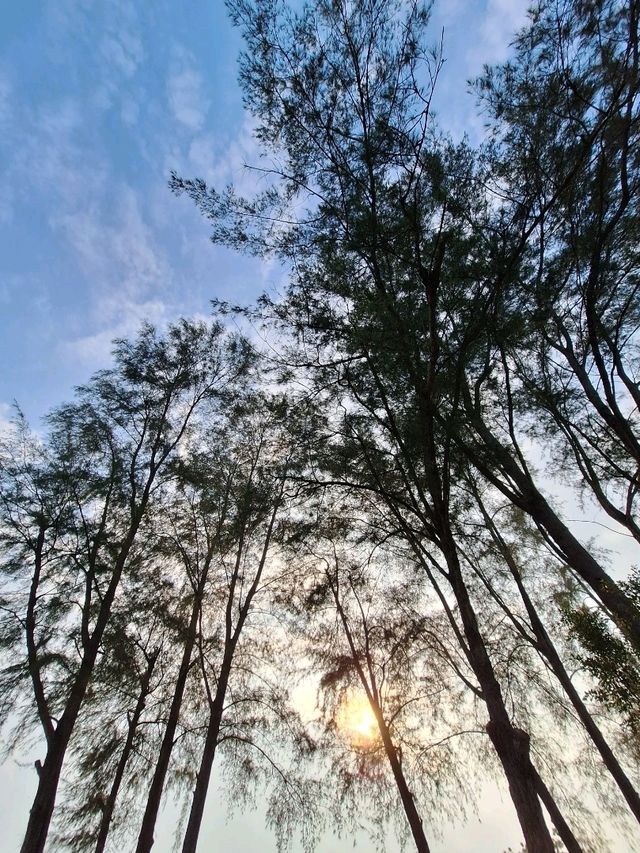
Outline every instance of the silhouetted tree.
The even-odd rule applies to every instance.
[[[33,692],[33,701],[47,744],[44,763],[37,762],[38,784],[22,851],[42,851],[46,839],[65,755],[101,649],[125,568],[136,563],[137,538],[154,488],[185,436],[198,405],[215,397],[222,401],[232,382],[246,370],[248,353],[236,340],[225,341],[220,326],[180,322],[161,339],[150,325],[144,328],[135,342],[118,341],[114,351],[116,367],[98,373],[89,384],[78,389],[76,401],[55,411],[49,418],[50,434],[45,444],[25,456],[24,427],[18,430],[18,444],[10,440],[2,464],[2,532],[6,548],[3,569],[11,604],[3,611],[9,619],[11,650],[20,664],[12,669],[28,673]]]
[[[325,459],[318,461],[318,481],[380,494],[437,590],[487,706],[489,736],[501,761],[528,846],[539,851],[554,849],[541,806],[542,798],[559,828],[563,820],[531,760],[529,734],[513,722],[486,642],[465,565],[465,545],[457,534],[457,522],[467,503],[457,484],[468,463],[537,524],[562,560],[596,593],[634,647],[640,649],[640,615],[632,599],[570,530],[545,496],[522,447],[526,426],[514,390],[514,360],[525,319],[517,301],[537,256],[540,221],[561,204],[559,189],[541,207],[530,204],[538,188],[527,172],[508,171],[508,139],[497,150],[477,153],[443,139],[430,117],[431,93],[440,68],[440,55],[424,48],[427,11],[418,4],[320,2],[297,13],[267,1],[230,3],[233,19],[242,29],[248,46],[241,61],[241,81],[265,152],[275,154],[269,188],[253,199],[238,198],[232,188],[220,193],[201,182],[172,177],[173,191],[188,193],[213,224],[212,239],[253,252],[275,252],[291,264],[288,292],[279,303],[262,299],[261,315],[289,334],[293,346],[281,358],[288,369],[299,370],[332,412]],[[635,16],[616,16],[620,50],[630,70],[622,100],[632,110]],[[518,43],[525,47],[537,36],[542,68],[551,50],[553,30],[539,26],[554,15],[543,5]],[[598,25],[582,30],[592,48],[579,54],[593,77],[600,66]],[[594,123],[581,143],[587,155],[597,144],[602,124],[595,108],[585,107]],[[523,47],[514,60],[515,74],[529,80],[528,55]],[[567,6],[566,15],[576,22],[593,14],[588,8]],[[521,105],[504,117],[516,134],[524,110]],[[570,98],[571,76],[556,75],[556,84]],[[580,182],[578,168],[570,168],[562,181]],[[630,157],[620,156],[619,175],[630,169]],[[561,103],[544,97],[540,114]],[[565,844],[580,849],[564,823]],[[489,96],[500,89],[495,80],[484,83]],[[524,205],[517,193],[521,184],[529,195]],[[513,178],[503,200],[500,183]],[[553,149],[552,138],[541,135],[541,144]],[[613,91],[608,70],[603,91]],[[612,213],[611,229],[621,220]]]

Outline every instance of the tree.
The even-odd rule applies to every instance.
[[[488,70],[477,86],[492,118],[498,149],[498,175],[512,216],[527,239],[527,259],[511,292],[520,319],[517,343],[507,335],[499,343],[511,364],[517,413],[534,412],[540,428],[558,440],[558,456],[567,471],[586,485],[605,511],[637,538],[637,469],[640,459],[636,411],[640,400],[637,387],[638,155],[638,5],[606,1],[588,4],[542,3],[536,8],[529,27],[515,42],[515,58],[504,66]]]
[[[295,455],[282,421],[295,418],[286,401],[258,395],[238,403],[237,415],[230,419],[229,437],[220,447],[204,450],[198,468],[206,472],[212,461],[227,483],[226,508],[220,539],[216,544],[217,564],[206,607],[199,617],[198,663],[205,693],[204,736],[182,851],[195,852],[213,765],[219,747],[254,751],[270,765],[289,788],[294,813],[309,808],[291,780],[279,767],[279,762],[260,742],[261,731],[269,726],[278,727],[283,723],[293,732],[296,728],[295,716],[287,706],[286,693],[272,674],[277,662],[277,623],[268,630],[265,621],[272,614],[277,619],[282,582],[286,587],[289,573],[281,580],[283,567],[276,551],[288,528],[286,518],[291,511],[291,494],[287,496],[288,474],[296,468]],[[199,527],[207,523],[206,513],[211,497],[211,475],[206,473],[201,481],[201,508],[196,523]],[[301,733],[292,746],[305,749],[311,745]],[[291,823],[291,816],[282,809],[279,819]]]
[[[457,485],[468,463],[515,505],[529,514],[567,565],[594,590],[633,645],[640,649],[640,615],[631,599],[572,533],[544,497],[525,456],[512,388],[513,366],[503,341],[516,342],[522,322],[515,297],[534,256],[535,214],[522,223],[522,211],[486,189],[500,175],[493,158],[441,139],[430,117],[431,92],[439,69],[439,56],[424,49],[425,8],[374,1],[362,4],[321,2],[297,15],[272,2],[231,3],[233,19],[241,26],[248,46],[240,65],[246,100],[258,123],[258,139],[283,163],[268,171],[274,184],[253,200],[239,199],[231,189],[221,194],[199,182],[172,177],[173,191],[189,193],[213,224],[212,239],[256,252],[275,251],[292,265],[289,288],[282,302],[261,301],[262,314],[290,334],[295,345],[283,360],[304,374],[331,411],[325,458],[317,464],[320,482],[379,494],[437,591],[480,688],[489,716],[487,730],[504,769],[528,847],[538,850],[554,849],[539,800],[555,809],[531,760],[529,737],[510,717],[474,603],[464,565],[464,542],[457,537],[457,522],[468,501]],[[565,823],[562,830],[572,849],[580,849]],[[455,613],[446,599],[454,595]]]
[[[522,637],[532,645],[554,674],[575,709],[576,713],[620,790],[636,820],[640,821],[640,796],[582,698],[568,671],[559,651],[544,623],[541,603],[535,601],[527,588],[527,577],[534,573],[531,569],[546,551],[536,532],[528,529],[522,517],[513,519],[511,536],[518,538],[509,540],[505,524],[501,531],[494,520],[498,511],[508,509],[503,506],[490,510],[478,490],[477,484],[471,476],[468,484],[482,516],[477,525],[477,544],[470,547],[471,565],[491,597],[508,617]],[[495,564],[506,567],[508,575],[515,583],[524,613],[513,602],[509,591],[503,592],[504,580]],[[545,595],[549,595],[553,578],[541,566],[535,573],[539,579],[545,578]],[[563,583],[552,598],[561,600],[567,596]],[[624,671],[624,664],[611,667],[608,659],[606,668],[612,673]],[[601,625],[604,620],[593,613],[593,620]],[[632,655],[626,659],[627,665],[634,659]],[[565,653],[565,658],[573,658],[572,653]],[[490,573],[497,577],[498,584],[491,578]],[[530,566],[527,572],[522,569],[524,565]],[[547,554],[546,559],[552,559],[552,555]]]
[[[640,669],[633,653],[600,611],[583,605],[574,609],[568,600],[564,606],[566,620],[573,634],[579,641],[582,651],[576,654],[577,659],[598,682],[592,692],[597,699],[620,714],[624,722],[629,749],[637,756],[638,752],[638,710],[640,706]],[[640,581],[637,570],[626,584],[628,594],[636,599],[640,598]]]
[[[51,433],[46,446],[26,457],[20,453],[25,444],[21,427],[18,446],[10,442],[3,464],[2,530],[7,552],[3,567],[9,585],[11,606],[4,609],[8,617],[11,649],[31,678],[34,702],[47,745],[44,763],[37,762],[38,784],[22,851],[43,850],[56,797],[62,764],[99,655],[126,566],[135,566],[137,539],[154,487],[178,448],[199,405],[215,397],[221,403],[232,382],[246,372],[248,353],[237,341],[224,339],[221,326],[180,322],[161,339],[150,325],[143,328],[136,342],[116,341],[114,369],[99,372],[89,384],[78,389],[76,401],[57,410],[49,418]],[[20,650],[25,636],[27,656]]]
[[[453,740],[473,732],[456,730],[459,714],[450,715],[454,707],[469,709],[457,685],[451,683],[446,630],[437,615],[424,615],[429,609],[418,575],[408,580],[388,542],[371,542],[369,525],[361,505],[353,508],[347,500],[338,504],[340,515],[326,514],[321,523],[321,535],[311,549],[300,608],[307,620],[302,632],[311,661],[311,672],[321,670],[320,686],[331,739],[346,742],[344,747],[327,746],[328,755],[336,754],[334,772],[338,778],[340,802],[355,813],[372,811],[379,832],[387,819],[397,823],[403,838],[410,831],[417,850],[429,850],[423,814],[430,832],[437,832],[442,815],[454,816],[449,807],[455,802],[458,814],[470,792],[464,786],[461,755],[450,748]],[[360,809],[352,802],[360,796],[366,806]],[[399,803],[407,820],[402,827]],[[481,727],[473,733],[486,734]]]

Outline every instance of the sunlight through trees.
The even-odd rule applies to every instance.
[[[488,132],[478,146],[446,137],[431,107],[444,57],[429,24],[429,8],[410,0],[317,0],[301,8],[272,0],[229,0],[229,13],[245,39],[239,76],[261,150],[254,196],[173,173],[170,188],[191,198],[209,222],[214,243],[281,262],[287,286],[245,307],[216,302],[211,322],[180,321],[162,332],[146,325],[134,340],[114,343],[114,367],[98,373],[49,416],[44,435],[33,434],[19,411],[0,448],[2,710],[9,750],[38,744],[38,786],[21,851],[152,849],[163,798],[172,791],[184,810],[175,838],[184,851],[196,851],[214,767],[222,767],[228,799],[242,808],[261,796],[280,850],[297,840],[310,852],[326,830],[348,837],[364,828],[381,848],[388,827],[423,853],[436,850],[444,825],[475,811],[481,779],[507,789],[530,853],[606,851],[612,825],[632,839],[640,821],[638,719],[640,704],[640,619],[638,579],[577,534],[556,487],[621,529],[634,548],[640,541],[639,298],[640,96],[637,2],[540,2],[514,42],[510,61],[488,69],[473,85]],[[298,684],[313,684],[316,713],[307,713],[292,698]]]

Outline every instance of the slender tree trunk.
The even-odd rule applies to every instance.
[[[383,719],[379,708],[375,708],[378,726],[383,744],[394,778],[418,853],[430,853],[430,849],[425,835],[421,817],[416,807],[414,797],[410,790],[388,728]]]
[[[27,828],[20,853],[43,853],[55,802],[61,772],[66,752],[71,736],[89,681],[96,655],[91,655],[83,660],[64,711],[49,741],[46,756],[42,765],[37,765],[39,779],[36,794],[30,812]]]
[[[479,495],[475,493],[476,500],[484,518],[486,526],[504,559],[516,584],[528,615],[530,623],[542,653],[572,704],[579,718],[598,751],[604,763],[620,790],[634,816],[640,823],[640,796],[629,779],[576,689],[524,585],[520,571],[509,546],[502,537],[486,509]]]
[[[365,654],[369,676],[365,673],[364,667],[360,661],[358,652],[338,590],[338,560],[336,556],[336,583],[329,579],[335,603],[352,656],[359,679],[374,714],[387,759],[391,768],[397,788],[418,853],[431,853],[424,831],[422,821],[402,768],[401,762],[394,744],[381,706],[371,658],[368,649]]]
[[[467,590],[463,580],[454,544],[451,539],[444,551],[452,585],[459,609],[469,649],[469,659],[481,688],[489,716],[487,731],[505,772],[509,788],[528,849],[537,853],[554,853],[555,848],[543,814],[538,793],[536,773],[530,759],[528,734],[512,725],[502,695],[501,689],[485,646]]]
[[[235,593],[240,571],[246,531],[244,527],[239,539],[235,565],[230,582],[225,617],[225,647],[214,698],[210,705],[210,717],[200,767],[197,775],[189,818],[183,843],[183,853],[195,853],[203,814],[224,711],[224,704],[235,653],[245,622],[248,617],[264,568],[277,516],[283,496],[286,477],[282,477],[278,495],[274,503],[267,529],[258,566],[243,603],[236,604]],[[233,624],[234,605],[238,606],[237,621],[234,629]]]
[[[543,653],[562,687],[572,704],[579,718],[598,751],[604,763],[620,790],[634,816],[640,823],[640,797],[609,745],[606,739],[587,708],[570,678],[554,645],[531,602],[519,576],[516,580],[533,628]]]
[[[223,716],[225,698],[232,664],[233,652],[226,655],[222,666],[214,699],[211,705],[209,722],[199,770],[197,775],[188,822],[182,848],[182,853],[195,853],[197,844],[213,765]]]
[[[175,738],[183,698],[197,632],[197,627],[201,604],[200,595],[195,594],[194,601],[181,661],[168,718],[149,791],[135,853],[148,853],[153,846],[155,826]]]
[[[124,774],[133,746],[135,736],[141,716],[144,710],[149,691],[149,687],[152,675],[158,656],[158,651],[149,657],[147,669],[142,679],[140,693],[134,710],[128,723],[127,737],[116,770],[111,788],[103,811],[96,843],[95,853],[103,853],[110,828],[116,801]]]
[[[32,805],[25,835],[20,853],[43,853],[55,802],[63,763],[73,730],[89,684],[102,639],[109,619],[113,602],[128,555],[136,535],[142,515],[142,510],[131,527],[119,554],[109,585],[103,599],[91,638],[86,648],[64,710],[54,731],[49,737],[46,756],[42,766],[38,768],[39,780],[35,797]]]
[[[473,412],[473,423],[478,433],[491,451],[498,466],[515,484],[519,494],[515,493],[496,476],[487,463],[465,445],[470,460],[490,481],[546,531],[557,546],[571,569],[591,587],[608,610],[616,624],[635,649],[636,653],[640,654],[640,612],[631,600],[571,532],[554,511],[535,485],[529,474],[519,466],[510,453],[493,434],[483,421]]]
[[[584,851],[572,832],[560,810],[553,796],[536,770],[534,769],[539,796],[546,808],[553,824],[561,840],[569,853],[584,853]]]
[[[504,770],[511,795],[528,849],[537,853],[554,853],[554,846],[543,812],[537,790],[535,771],[530,759],[528,735],[512,725],[502,695],[501,689],[491,663],[463,577],[449,517],[448,489],[441,476],[448,477],[448,472],[438,470],[438,456],[433,431],[434,424],[430,407],[428,389],[416,388],[421,405],[422,423],[424,432],[423,459],[426,485],[431,501],[423,504],[433,527],[428,537],[437,543],[446,562],[449,580],[457,602],[468,647],[467,657],[479,683],[489,716],[487,731]],[[393,500],[384,494],[394,511]],[[409,540],[414,537],[409,531]],[[378,474],[372,464],[373,473]]]
[[[589,712],[556,653],[552,655],[548,650],[545,655],[549,661],[554,673],[565,691],[585,729],[591,738],[599,753],[604,763],[620,790],[635,818],[640,822],[640,796],[614,754],[602,732]]]

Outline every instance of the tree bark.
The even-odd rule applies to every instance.
[[[414,798],[409,788],[396,750],[388,728],[382,719],[379,708],[375,710],[379,729],[383,744],[396,784],[418,853],[430,853],[430,849],[425,835],[421,817],[416,807]]]
[[[489,716],[486,728],[504,770],[512,798],[528,849],[537,853],[554,853],[555,848],[548,828],[545,821],[538,794],[536,772],[530,760],[528,734],[512,725],[502,695],[501,689],[485,646],[461,571],[453,540],[449,539],[448,543],[442,546],[469,647],[469,660],[480,685]]]
[[[640,655],[640,612],[629,598],[565,525],[536,487],[529,473],[521,468],[509,452],[493,434],[481,418],[472,411],[473,425],[491,453],[500,470],[512,480],[518,490],[517,494],[496,476],[489,463],[465,444],[463,446],[472,464],[516,505],[527,513],[554,541],[570,568],[591,587],[607,609],[618,627]]]
[[[557,831],[560,838],[569,853],[584,853],[584,851],[572,832],[560,810],[553,796],[534,767],[535,776],[539,795],[547,810],[554,826]]]
[[[509,546],[502,537],[478,494],[474,491],[476,500],[483,516],[486,526],[504,559],[515,582],[526,610],[533,631],[539,646],[539,651],[546,659],[553,672],[572,704],[579,718],[598,751],[604,763],[620,790],[634,816],[640,823],[640,796],[629,779],[576,689],[524,585],[518,565]]]
[[[486,729],[503,768],[525,841],[528,849],[537,853],[554,853],[555,848],[543,814],[538,794],[536,772],[531,762],[529,750],[530,741],[527,733],[512,725],[504,701],[500,685],[495,675],[462,574],[454,542],[450,537],[448,543],[442,545],[449,572],[450,580],[458,606],[468,647],[468,658],[480,686],[489,717]]]

